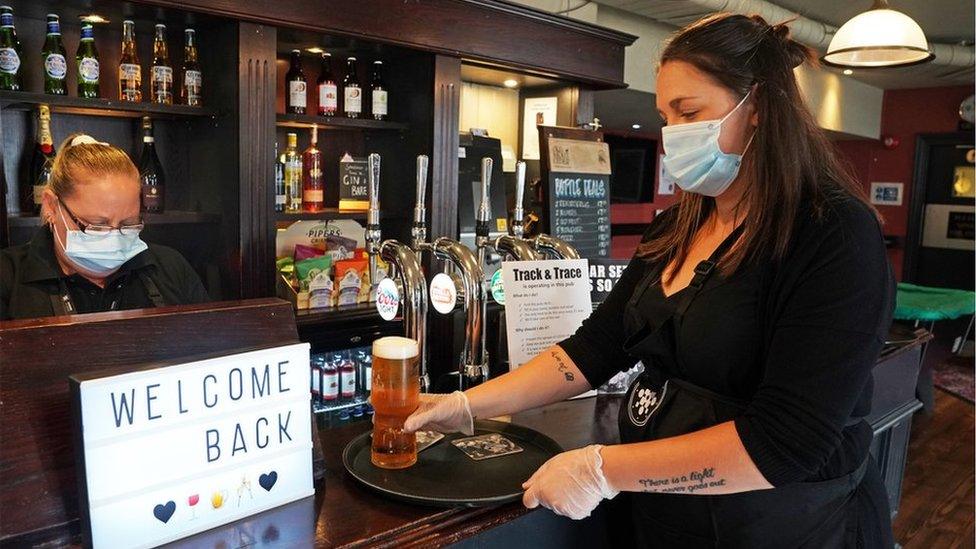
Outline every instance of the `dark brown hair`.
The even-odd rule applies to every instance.
[[[805,105],[792,69],[806,62],[816,63],[812,50],[789,38],[789,30],[785,23],[770,26],[762,17],[720,13],[705,18],[679,31],[668,43],[661,56],[661,66],[673,60],[689,63],[728,89],[741,100],[755,84],[754,99],[759,120],[754,139],[740,169],[751,182],[742,199],[749,205],[740,244],[720,261],[720,269],[733,273],[739,266],[764,254],[774,259],[782,258],[789,245],[793,228],[803,206],[809,205],[813,215],[820,215],[826,202],[832,198],[845,195],[853,196],[867,203],[862,189],[845,163],[839,161],[834,148]],[[697,231],[716,206],[713,198],[686,192],[681,195],[672,223],[638,247],[637,255],[647,260],[683,263]]]

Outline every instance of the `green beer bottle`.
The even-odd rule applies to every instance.
[[[20,42],[17,38],[13,18],[13,9],[9,6],[0,6],[0,90],[9,91],[18,91],[22,89],[21,68],[22,51]]]
[[[59,16],[54,14],[47,14],[47,30],[46,39],[41,54],[44,70],[44,89],[45,93],[56,95],[67,95],[66,77],[67,69],[65,49],[62,42]]]
[[[85,23],[82,27],[79,45],[76,56],[78,75],[78,97],[85,98],[99,98],[99,64],[98,53],[94,42],[93,27],[92,23]]]

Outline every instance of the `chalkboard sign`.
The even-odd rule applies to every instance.
[[[549,233],[564,240],[577,249],[582,257],[593,259],[609,257],[611,246],[610,203],[610,158],[608,145],[601,141],[549,137],[547,141],[548,155],[548,179]]]
[[[367,172],[368,168],[366,158],[354,158],[346,153],[339,161],[339,210],[364,210],[368,208],[368,187]]]

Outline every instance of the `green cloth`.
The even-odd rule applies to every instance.
[[[974,314],[976,307],[976,293],[965,290],[919,286],[907,283],[899,283],[897,287],[896,306],[894,318],[901,320],[911,320],[932,321],[953,319]]]

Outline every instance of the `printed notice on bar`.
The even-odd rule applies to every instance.
[[[590,316],[592,310],[587,259],[506,262],[502,263],[507,331],[507,339],[511,369],[515,369],[549,347],[572,335],[584,320]]]

